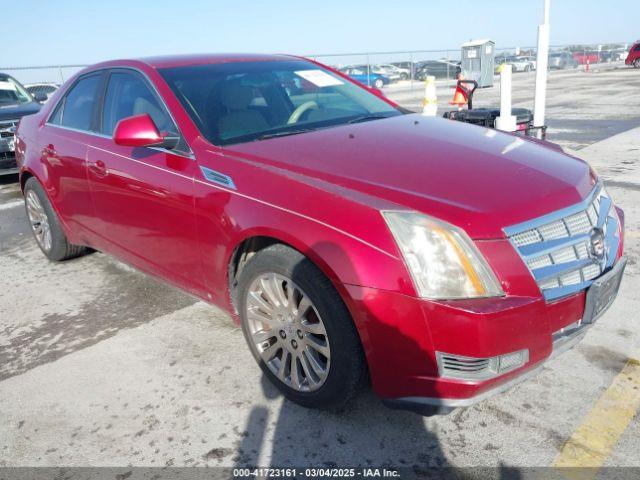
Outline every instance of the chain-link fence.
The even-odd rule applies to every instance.
[[[396,83],[421,82],[428,75],[434,75],[438,81],[454,81],[460,71],[460,47],[451,49],[331,54],[313,54],[305,56],[341,70],[366,84],[379,87],[385,87]],[[574,69],[604,63],[623,62],[633,42],[621,43],[581,45],[557,45],[550,47],[550,68],[561,69]],[[28,66],[12,66],[0,67],[1,72],[8,73],[24,84],[45,83],[60,84],[86,66],[81,64],[71,65]],[[535,71],[536,58],[536,47],[495,48],[495,61],[496,69],[503,63],[511,65],[514,72],[529,73]]]

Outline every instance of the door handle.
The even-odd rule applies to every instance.
[[[88,167],[90,171],[99,177],[103,177],[109,174],[105,164],[102,160],[98,160],[94,162],[90,162]]]

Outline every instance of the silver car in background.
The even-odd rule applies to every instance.
[[[579,63],[573,56],[570,52],[557,52],[549,54],[548,65],[549,69],[562,69],[577,68]]]

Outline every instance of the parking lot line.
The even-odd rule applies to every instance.
[[[597,402],[578,428],[564,445],[554,462],[554,467],[589,467],[591,470],[574,471],[576,478],[594,478],[597,474],[597,469],[603,465],[621,435],[625,430],[640,408],[640,361],[630,358],[623,368]]]

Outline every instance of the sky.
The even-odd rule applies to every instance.
[[[461,43],[473,38],[492,38],[498,47],[530,46],[536,44],[537,26],[542,17],[543,0],[396,0],[379,1],[375,0],[282,0],[260,1],[236,0],[19,0],[15,5],[14,29],[1,28],[0,67],[92,63],[108,59],[178,53],[231,52],[288,53],[307,55],[313,54],[458,48]],[[551,44],[629,42],[639,38],[637,0],[551,0]]]

